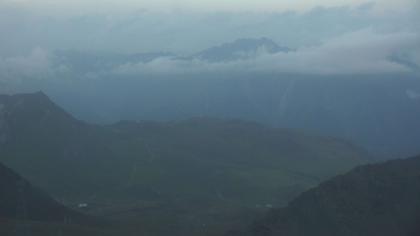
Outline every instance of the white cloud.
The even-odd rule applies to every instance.
[[[420,35],[416,33],[405,32],[393,33],[379,33],[369,28],[349,33],[327,40],[320,44],[315,46],[298,48],[297,50],[286,53],[269,54],[264,50],[259,50],[254,54],[241,53],[247,55],[245,59],[223,62],[210,62],[198,59],[187,60],[168,57],[162,57],[146,63],[140,62],[136,63],[114,64],[90,71],[84,74],[79,71],[72,71],[72,66],[65,64],[47,51],[39,47],[34,49],[27,56],[0,57],[0,86],[4,91],[6,87],[12,88],[22,84],[29,84],[33,82],[52,79],[59,81],[74,79],[81,76],[85,79],[92,79],[99,80],[104,77],[119,78],[130,76],[146,77],[151,76],[165,76],[169,78],[179,75],[190,75],[199,78],[203,75],[221,74],[225,75],[247,73],[293,74],[312,75],[357,75],[405,73],[418,73],[420,52]],[[403,57],[397,61],[395,57]]]
[[[416,91],[417,90],[407,89],[406,92],[407,97],[411,99],[416,100],[420,99],[420,92]]]
[[[295,11],[306,11],[318,6],[328,7],[345,6],[357,6],[366,3],[373,2],[377,5],[377,9],[383,10],[392,9],[406,9],[417,3],[416,0],[325,0],[234,0],[202,0],[198,1],[188,0],[156,0],[152,1],[146,0],[101,0],[100,2],[92,0],[63,0],[59,1],[53,0],[3,0],[9,4],[18,5],[22,7],[33,8],[43,10],[52,8],[61,12],[71,12],[107,10],[124,10],[136,8],[139,9],[152,9],[157,10],[179,9],[201,11],[286,11],[290,10]]]
[[[4,57],[0,57],[0,80],[7,81],[21,81],[28,78],[32,79],[36,78],[38,79],[49,78],[53,72],[51,58],[49,53],[43,49],[38,47],[32,50],[32,52],[28,55],[24,56]]]
[[[265,2],[253,1],[253,3],[273,9],[269,4],[309,4],[311,10],[302,12],[298,10],[291,11],[259,12],[246,11],[234,12],[230,11],[220,12],[213,11],[209,12],[191,11],[185,9],[164,11],[147,9],[147,4],[152,4],[152,1],[134,3],[115,1],[121,5],[131,6],[125,11],[118,11],[118,6],[107,11],[91,12],[83,12],[90,7],[81,7],[81,1],[30,1],[24,1],[20,6],[0,6],[0,55],[12,55],[26,53],[36,46],[40,46],[51,51],[58,49],[68,49],[122,52],[127,53],[158,51],[166,51],[190,53],[219,43],[247,37],[269,37],[283,46],[296,47],[313,44],[344,33],[370,27],[390,32],[400,30],[420,30],[419,8],[415,8],[411,0],[395,1],[380,1],[376,4],[358,5],[368,0],[352,1],[269,1]],[[100,9],[103,2],[85,0],[86,4],[94,4],[93,9]],[[44,5],[55,4],[58,8],[53,10],[39,6],[44,2]],[[66,7],[67,3],[75,6],[77,11],[72,12],[71,7]],[[398,4],[405,7],[383,7]],[[218,4],[212,1],[204,1],[208,4]],[[242,0],[240,6],[248,6]],[[202,1],[193,1],[193,5]],[[223,1],[233,5],[232,1]],[[372,14],[372,12],[381,12],[381,14]],[[136,4],[143,6],[137,8]],[[401,8],[406,10],[401,12]]]
[[[390,59],[395,55],[400,54],[409,54],[411,58],[418,58],[420,53],[420,35],[413,33],[399,33],[385,34],[377,33],[370,29],[365,29],[340,36],[326,41],[318,46],[306,47],[288,53],[266,54],[258,54],[255,58],[226,62],[222,62],[212,63],[200,60],[183,60],[168,58],[161,58],[148,63],[130,63],[121,65],[114,69],[114,73],[130,75],[141,74],[147,75],[194,74],[218,72],[231,73],[246,73],[250,72],[267,73],[280,73],[315,74],[325,75],[330,74],[377,74],[400,73],[413,73],[412,68]],[[413,61],[410,63],[418,63],[418,61]]]

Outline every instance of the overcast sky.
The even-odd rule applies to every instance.
[[[186,62],[164,58],[150,63],[124,64],[106,70],[115,74],[152,73],[199,72],[213,70],[222,70],[229,71],[246,68],[256,71],[266,70],[280,72],[317,74],[386,73],[408,73],[420,67],[420,0],[414,0],[254,0],[155,0],[151,1],[127,0],[0,0],[0,84],[5,81],[19,81],[23,78],[33,77],[44,78],[50,76],[58,78],[57,74],[70,69],[67,65],[57,65],[53,54],[58,50],[68,49],[81,51],[130,53],[147,52],[174,52],[180,54],[188,54],[240,38],[270,38],[280,45],[295,49],[291,54],[262,55],[252,60],[220,64],[210,64],[200,61]]]
[[[374,1],[362,0],[216,0],[155,0],[151,1],[137,0],[59,0],[0,0],[0,55],[13,55],[27,53],[38,47],[48,50],[65,49],[100,50],[125,52],[158,51],[192,52],[242,37],[268,37],[285,46],[296,47],[311,45],[336,36],[365,28],[374,28],[379,31],[417,31],[420,24],[419,10],[419,0],[378,0]]]
[[[180,9],[204,11],[218,11],[222,10],[227,11],[276,11],[293,10],[304,11],[319,6],[329,7],[336,6],[356,6],[367,3],[375,2],[377,9],[401,9],[413,7],[417,0],[326,0],[238,0],[155,0],[151,1],[147,0],[103,0],[99,1],[95,0],[62,0],[58,1],[54,0],[2,0],[11,5],[22,7],[45,9],[52,8],[60,9],[67,12],[71,8],[76,9],[80,12],[82,7],[84,11],[96,11],[99,9],[104,9],[109,10],[114,9],[131,9],[136,8],[157,10]]]

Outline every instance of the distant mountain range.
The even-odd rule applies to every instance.
[[[171,230],[181,234],[199,235],[202,230],[201,218],[216,233],[250,221],[272,207],[276,208],[250,226],[240,231],[230,231],[227,235],[259,236],[282,235],[295,236],[317,235],[352,236],[374,235],[397,236],[415,236],[420,232],[417,222],[420,216],[420,183],[420,157],[358,167],[346,174],[341,175],[355,166],[371,161],[371,156],[361,149],[343,140],[314,136],[290,130],[269,128],[252,122],[203,118],[198,118],[174,122],[141,122],[123,121],[110,125],[93,125],[77,120],[55,104],[42,92],[32,94],[0,95],[0,160],[30,180],[69,204],[84,202],[92,206],[91,213],[108,216],[119,212],[121,218],[137,225],[146,225],[150,228],[135,229],[130,226],[122,231],[113,228],[109,235],[119,235],[123,232],[152,233],[165,236],[171,229],[160,225],[167,220],[176,221],[178,228]],[[52,199],[7,168],[0,165],[0,185],[2,193],[0,197],[1,218],[15,219],[18,212],[30,209],[30,219],[60,220],[64,214],[75,214]],[[107,229],[82,227],[72,232],[95,233],[99,235]],[[26,206],[19,202],[23,190],[25,195]],[[49,232],[57,226],[48,224],[43,226]],[[16,223],[7,223],[0,231],[9,228]]]
[[[161,52],[130,54],[83,52],[69,50],[57,51],[53,56],[58,68],[72,72],[58,81],[46,80],[44,87],[55,102],[42,92],[0,96],[0,161],[18,173],[0,164],[0,234],[10,235],[23,218],[31,220],[36,229],[44,221],[55,221],[80,214],[66,208],[86,202],[86,212],[124,221],[128,219],[130,233],[149,235],[199,235],[208,229],[214,230],[209,235],[249,222],[274,207],[267,216],[241,231],[231,231],[229,235],[259,236],[282,235],[362,236],[366,235],[417,236],[420,232],[416,224],[419,217],[419,157],[359,167],[344,175],[340,175],[361,164],[412,155],[420,152],[420,81],[416,75],[310,75],[265,73],[213,73],[185,74],[145,78],[127,74],[124,80],[109,71],[124,65],[134,66],[155,62],[159,69],[165,69],[159,62],[198,63],[206,66],[254,59],[260,56],[294,51],[265,38],[255,39],[240,39],[188,55]],[[84,232],[77,235],[104,235],[102,229],[79,228],[75,231],[70,225],[69,232]],[[47,228],[60,236],[62,224],[47,224]],[[400,57],[392,57],[392,61],[411,67],[416,67]],[[132,235],[117,231],[113,235]],[[48,235],[38,230],[34,235]],[[39,186],[53,196],[37,188],[32,186]],[[66,111],[87,122],[76,119]],[[53,199],[59,199],[66,207]]]
[[[235,65],[236,61],[247,60],[252,68],[252,60],[262,55],[272,55],[278,53],[293,53],[293,49],[280,46],[268,38],[242,38],[194,53],[182,55],[168,52],[121,54],[93,52],[89,53],[67,50],[59,51],[54,54],[54,60],[58,67],[63,66],[63,70],[69,71],[64,77],[39,86],[60,105],[80,119],[95,123],[114,123],[120,120],[154,120],[165,121],[180,120],[201,116],[254,121],[274,127],[298,129],[318,135],[338,137],[349,140],[384,158],[406,157],[419,153],[420,127],[420,82],[418,74],[406,74],[330,75],[280,74],[269,70],[259,73],[241,72],[240,66],[237,73],[221,72],[213,71],[211,66],[227,64]],[[191,75],[182,73],[196,63],[203,67],[205,72]],[[410,64],[396,55],[389,60],[411,68]],[[141,74],[144,65],[150,63],[149,69],[157,71],[157,75]],[[119,69],[128,70],[127,75],[115,74]],[[170,73],[174,66],[179,70],[180,74]]]
[[[168,212],[179,211],[172,220],[186,219],[178,224],[196,227],[196,223],[188,219],[193,215],[209,218],[207,221],[224,228],[230,221],[213,218],[215,212],[236,212],[240,209],[265,209],[272,206],[282,206],[301,192],[336,174],[343,173],[355,166],[370,161],[371,157],[367,152],[344,140],[314,136],[290,130],[269,128],[255,123],[236,120],[225,120],[205,118],[199,118],[175,122],[136,122],[124,121],[111,125],[93,125],[75,119],[55,104],[42,92],[32,94],[0,95],[0,160],[37,185],[45,189],[55,197],[71,204],[86,202],[94,206],[122,202],[136,203],[136,206],[149,205],[155,206],[163,214],[152,214],[151,218],[139,217],[148,221],[161,222]]]
[[[230,175],[238,174],[243,177],[233,176],[231,178],[242,178],[245,185],[250,165],[256,171],[277,166],[284,171],[278,176],[285,175],[303,184],[315,184],[319,181],[368,160],[369,156],[366,152],[346,142],[335,139],[310,136],[288,130],[272,129],[253,123],[212,119],[193,119],[181,122],[160,123],[148,122],[122,122],[108,126],[91,125],[75,119],[48,99],[47,95],[40,93],[8,96],[0,96],[1,111],[0,116],[2,141],[0,147],[0,153],[3,161],[43,186],[54,186],[54,190],[68,191],[79,186],[90,186],[92,194],[103,188],[97,181],[109,183],[105,188],[110,188],[110,182],[116,187],[133,188],[140,184],[144,190],[137,189],[138,195],[143,191],[169,193],[178,189],[169,190],[167,185],[175,179],[170,176],[188,177],[182,185],[193,187],[201,184],[196,175],[198,170],[203,181],[213,182],[217,188],[209,191],[228,191],[229,187],[225,189],[218,181]],[[163,170],[168,175],[143,178],[145,173],[149,173],[153,168],[157,172]],[[183,169],[185,164],[195,168]],[[236,171],[232,172],[230,165],[235,167]],[[196,177],[189,179],[189,175]],[[152,182],[145,182],[148,178]],[[77,182],[74,178],[80,178]]]
[[[263,75],[239,75],[223,74],[211,76],[203,74],[197,77],[143,78],[105,79],[98,81],[72,82],[62,88],[51,85],[46,92],[59,104],[78,118],[96,123],[113,123],[119,120],[155,120],[160,121],[183,120],[192,117],[215,117],[225,119],[237,119],[253,121],[272,127],[298,129],[310,134],[338,137],[349,140],[382,158],[391,158],[411,156],[420,152],[420,95],[420,79],[398,75],[390,76],[333,76]]]
[[[198,53],[193,55],[193,58],[199,59],[212,62],[221,62],[237,60],[254,58],[259,55],[264,54],[273,54],[282,52],[286,53],[292,50],[286,47],[281,47],[273,41],[267,38],[261,38],[257,39],[249,38],[244,38],[242,39],[238,39],[233,42],[223,44],[219,46],[209,48]]]
[[[185,55],[167,52],[160,52],[140,53],[128,54],[104,52],[84,52],[73,50],[57,50],[54,54],[54,62],[58,65],[65,65],[68,70],[78,74],[99,73],[103,71],[108,71],[122,65],[142,63],[148,63],[163,58],[183,61],[200,60],[212,63],[220,63],[238,60],[252,59],[264,54],[273,54],[281,52],[286,53],[292,50],[290,48],[278,46],[275,42],[267,38],[242,38],[229,43],[225,43],[219,46],[211,47],[199,52]]]
[[[159,58],[175,57],[176,55],[172,53],[162,52],[143,53],[127,54],[116,53],[100,52],[84,52],[73,50],[59,50],[54,53],[55,61],[53,62],[59,65],[66,65],[70,71],[76,74],[96,73],[109,70],[115,67],[129,63],[147,63]]]
[[[232,231],[227,235],[258,236],[279,236],[283,235],[292,236],[368,236],[373,235],[396,236],[415,236],[420,235],[420,156],[412,158],[392,161],[381,164],[368,165],[359,167],[344,175],[338,176],[321,184],[317,187],[302,194],[291,202],[285,208],[273,210],[264,218],[245,231]]]

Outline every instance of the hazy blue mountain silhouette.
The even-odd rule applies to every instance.
[[[260,54],[264,53],[269,54],[273,54],[281,52],[286,53],[292,50],[286,47],[282,47],[277,44],[272,40],[267,38],[242,38],[229,43],[225,43],[221,45],[209,48],[198,53],[192,56],[202,60],[213,62],[222,62],[241,59],[245,59],[254,58]]]

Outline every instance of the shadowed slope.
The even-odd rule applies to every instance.
[[[302,194],[294,200],[285,208],[271,211],[268,216],[258,222],[246,232],[233,232],[227,235],[280,236],[303,236],[307,235],[316,236],[363,236],[374,235],[397,236],[411,236],[420,235],[420,228],[419,224],[420,216],[420,156],[411,159],[390,161],[382,164],[369,165],[356,168],[347,174],[337,177],[325,182],[318,187]]]

